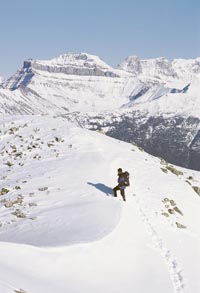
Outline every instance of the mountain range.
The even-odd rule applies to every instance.
[[[200,58],[192,59],[177,59],[170,61],[165,58],[146,59],[142,60],[135,56],[131,56],[126,59],[116,68],[111,67],[98,57],[84,53],[78,54],[65,54],[50,60],[28,60],[24,62],[23,68],[0,85],[0,114],[49,114],[60,115],[76,123],[80,126],[95,130],[99,130],[113,137],[130,142],[135,142],[151,154],[162,157],[172,163],[188,168],[200,170],[200,96],[199,92],[200,84]]]

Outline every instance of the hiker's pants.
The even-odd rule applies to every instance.
[[[120,188],[118,184],[117,186],[113,188],[114,196],[117,197],[117,191],[120,190],[120,193],[123,198],[124,198],[125,194],[125,188],[120,187],[122,188]]]

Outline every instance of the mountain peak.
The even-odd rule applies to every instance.
[[[85,53],[81,53],[75,54],[71,53],[67,53],[61,55],[58,57],[48,60],[35,60],[29,59],[24,62],[24,69],[30,67],[37,70],[46,71],[53,73],[62,73],[72,75],[87,75],[115,77],[119,77],[119,76],[112,67],[107,64],[101,59],[98,56]]]
[[[61,55],[55,58],[48,60],[36,60],[35,62],[42,64],[45,64],[67,66],[71,64],[71,65],[82,66],[86,64],[84,63],[89,63],[94,65],[103,67],[108,68],[112,68],[97,56],[86,53],[64,53],[66,54],[61,54]]]
[[[141,73],[142,72],[141,63],[141,62],[138,56],[134,55],[130,55],[132,56],[128,56],[122,63],[118,65],[118,68],[134,74],[136,75]]]

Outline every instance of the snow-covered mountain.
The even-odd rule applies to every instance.
[[[170,61],[165,58],[161,58],[142,60],[135,56],[130,56],[117,67],[131,73],[146,85],[146,89],[142,88],[140,93],[133,97],[132,101],[126,106],[131,107],[136,105],[140,105],[140,109],[148,110],[152,115],[161,114],[177,114],[191,116],[200,117],[200,97],[199,93],[200,81],[200,58],[188,60],[181,59],[177,59]]]
[[[13,76],[3,83],[3,89],[0,89],[0,95],[1,113],[5,112],[10,114],[25,113],[63,113],[76,111],[85,112],[90,111],[115,110],[121,107],[134,107],[139,105],[143,109],[151,109],[153,115],[160,113],[174,113],[178,111],[181,114],[194,115],[199,116],[200,108],[199,90],[200,78],[200,59],[190,60],[186,60],[178,59],[171,62],[164,58],[141,60],[138,57],[132,56],[128,58],[116,69],[108,65],[96,56],[83,53],[78,54],[65,54],[51,60],[42,61],[40,60],[26,60],[22,69]]]
[[[149,78],[156,78],[160,79],[163,77],[164,79],[169,78],[178,78],[178,76],[171,63],[168,59],[164,58],[157,58],[153,59],[141,60],[136,56],[130,56],[122,62],[118,67],[118,68],[132,73],[136,75],[137,76],[145,76]]]
[[[3,82],[4,78],[1,76],[0,77],[0,86]]]
[[[98,128],[110,135],[130,142],[135,141],[148,152],[154,155],[163,157],[170,162],[194,169],[200,169],[200,94],[200,58],[192,60],[177,59],[172,61],[162,58],[142,60],[135,56],[130,56],[115,69],[108,65],[98,57],[84,53],[78,54],[65,54],[51,60],[28,60],[24,62],[24,67],[13,76],[3,83],[0,89],[0,113],[13,114],[35,114],[42,113],[64,115],[83,126],[87,124],[91,130],[98,124]]]
[[[161,80],[165,82],[172,80],[184,80],[189,82],[193,79],[194,75],[200,75],[200,58],[192,59],[175,59],[171,61],[163,57],[159,58],[149,59],[140,59],[136,56],[130,56],[125,59],[122,63],[118,65],[118,68],[127,71],[143,78],[151,78]]]
[[[134,145],[110,138],[102,134],[75,127],[63,117],[37,116],[6,116],[0,119],[0,161],[2,168],[0,176],[0,292],[5,293],[56,293],[76,292],[91,293],[113,292],[124,293],[158,293],[200,293],[199,273],[200,265],[199,242],[200,189],[199,172],[179,168],[147,154]],[[126,202],[112,196],[112,187],[116,185],[116,170],[120,167],[130,172],[130,187],[126,189]]]
[[[55,113],[64,113],[74,111],[97,111],[117,108],[129,101],[130,87],[137,87],[140,83],[133,75],[121,70],[114,69],[108,65],[96,56],[82,53],[80,54],[66,54],[54,59],[46,61],[34,60],[25,61],[23,68],[3,84],[4,89],[0,90],[1,104],[1,112],[12,113]]]

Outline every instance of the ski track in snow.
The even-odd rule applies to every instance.
[[[174,293],[189,293],[189,291],[186,285],[186,282],[182,268],[179,266],[178,261],[176,256],[174,256],[172,252],[167,248],[165,243],[156,230],[149,218],[146,211],[142,208],[142,204],[140,200],[137,198],[136,202],[138,211],[141,219],[146,226],[147,228],[148,233],[151,235],[153,243],[156,249],[160,250],[160,252],[165,261],[166,262],[169,269],[170,278],[172,282],[174,289]]]

